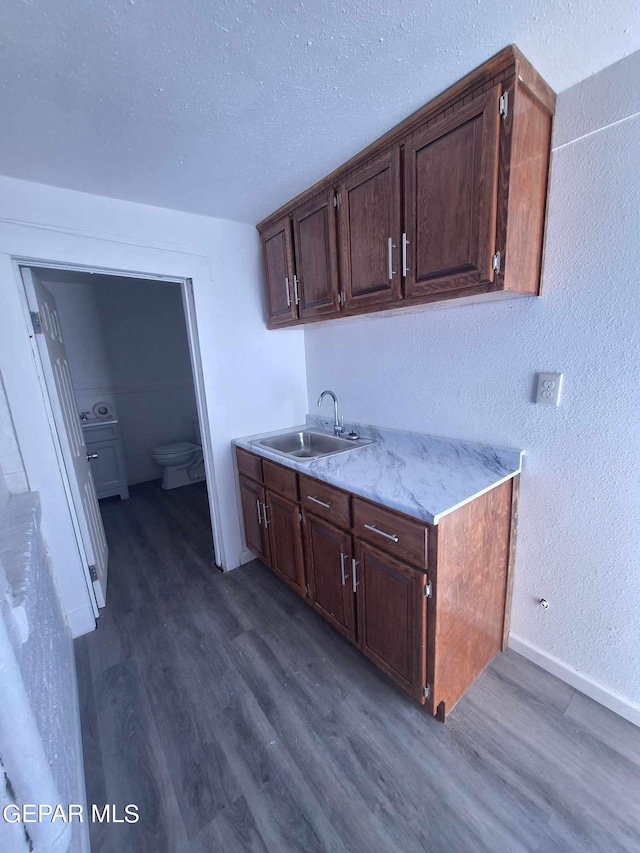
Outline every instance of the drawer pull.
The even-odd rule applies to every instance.
[[[353,593],[356,593],[357,587],[359,585],[359,581],[357,579],[357,567],[359,563],[355,558],[352,558],[352,589]]]
[[[94,453],[88,453],[86,457],[88,461],[95,459],[97,459],[99,456],[100,455],[96,452],[92,452]]]
[[[258,521],[259,525],[262,525],[261,503],[259,500],[258,500],[256,500],[257,511]]]
[[[341,560],[341,581],[343,586],[347,585],[346,584],[345,562],[347,558],[345,554],[341,552],[340,556]]]
[[[307,496],[307,499],[327,509],[331,509],[331,504],[323,501],[315,497],[311,496]]]
[[[396,543],[399,541],[399,537],[395,534],[390,534],[378,529],[375,525],[365,524],[364,525],[365,528],[383,537]]]
[[[266,529],[271,522],[267,515],[267,511],[269,508],[263,501],[262,505],[263,515],[264,525]]]

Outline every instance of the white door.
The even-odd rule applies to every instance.
[[[92,578],[98,607],[105,607],[108,565],[108,549],[79,415],[71,381],[71,377],[55,300],[53,296],[43,285],[34,269],[22,267],[21,271],[31,312],[38,313],[41,333],[36,334],[36,339],[71,492],[79,526],[82,546]]]

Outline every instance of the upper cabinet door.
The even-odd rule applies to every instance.
[[[400,240],[400,216],[401,210],[399,146],[395,146],[389,152],[351,174],[341,185],[339,193],[340,202],[338,212],[341,259],[341,280],[346,309],[391,301],[401,297],[401,271],[398,265]]]
[[[263,246],[263,259],[268,320],[270,327],[297,319],[298,315],[294,294],[294,277],[293,254],[290,219],[286,217],[272,225],[261,235]]]
[[[499,138],[500,123],[499,104],[501,89],[500,84],[439,122],[407,139],[405,151],[405,224],[407,245],[403,247],[403,272],[405,276],[405,296],[410,297],[467,288],[494,281],[493,257],[495,252]]]
[[[333,190],[319,195],[293,213],[293,219],[296,265],[296,283],[295,292],[300,317],[305,318],[337,312],[339,308],[338,274],[334,196]]]

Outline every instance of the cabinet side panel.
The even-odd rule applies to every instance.
[[[535,295],[540,292],[550,158],[552,115],[522,86],[516,86],[513,100],[513,134],[509,180],[508,221],[504,288],[508,290]]]
[[[501,649],[509,549],[512,482],[508,481],[445,517],[438,526],[438,540],[434,678],[434,709],[443,703],[444,712],[448,713],[469,686]]]

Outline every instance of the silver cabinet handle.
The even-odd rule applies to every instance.
[[[378,529],[375,525],[365,524],[364,525],[365,528],[383,537],[396,543],[399,541],[399,537],[395,534],[390,534]]]
[[[99,455],[97,454],[99,453],[95,452],[93,453],[88,453],[86,459],[87,457],[87,460],[97,459]]]
[[[262,525],[261,503],[259,500],[258,500],[256,500],[257,510],[258,521],[259,525]]]
[[[392,280],[396,270],[393,269],[393,251],[396,247],[391,236],[388,239],[388,276],[389,280]]]
[[[270,520],[267,515],[267,511],[269,508],[264,502],[262,503],[263,517],[265,529],[271,523]]]
[[[356,594],[356,589],[360,582],[357,580],[357,567],[359,563],[355,558],[352,558],[352,591]]]
[[[287,307],[291,307],[291,300],[289,286],[289,278],[285,276],[285,285],[286,295]]]
[[[325,508],[329,509],[331,508],[331,504],[323,501],[319,499],[312,496],[307,496],[307,499]]]
[[[407,238],[406,232],[403,232],[402,237],[402,256],[403,276],[406,277],[407,273],[410,269],[407,265],[407,246],[410,245],[410,241]]]
[[[341,563],[341,581],[343,586],[347,585],[346,584],[345,563],[347,557],[342,551],[340,555]]]
[[[300,302],[299,289],[299,284],[298,280],[297,275],[294,274],[293,280],[294,290],[294,301],[297,306]]]

